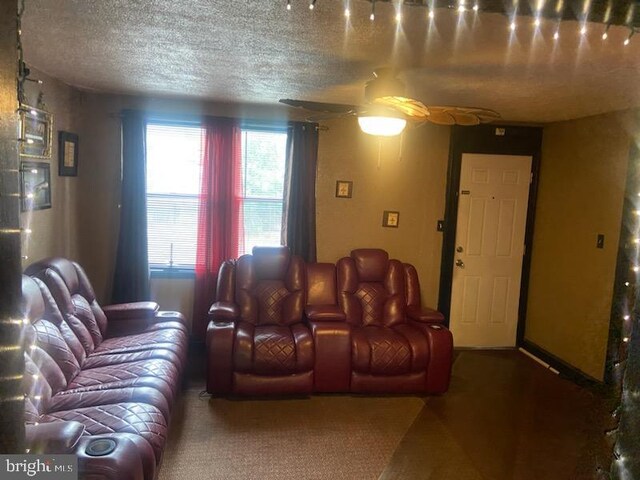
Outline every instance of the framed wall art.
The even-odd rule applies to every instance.
[[[351,198],[353,190],[353,181],[339,180],[336,183],[336,191],[335,196],[339,198]]]
[[[37,162],[22,162],[20,170],[21,186],[21,211],[38,210],[51,208],[50,167],[49,163]]]
[[[399,224],[399,211],[383,211],[383,220],[382,225],[383,227],[398,228]]]
[[[58,137],[58,172],[59,176],[77,176],[78,172],[78,135],[68,132],[60,131]]]
[[[50,159],[51,155],[51,151],[53,120],[53,115],[45,111],[26,105],[22,105],[19,110],[20,136],[20,145],[19,150],[20,156],[44,159]]]

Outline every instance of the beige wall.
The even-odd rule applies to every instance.
[[[615,270],[630,141],[631,113],[613,113],[604,115],[547,125],[544,130],[541,168],[532,256],[526,329],[526,339],[596,379],[603,379]],[[596,249],[596,238],[598,233],[605,234],[605,249]]]
[[[381,154],[381,167],[377,169],[378,141],[361,133],[354,118],[328,122],[329,130],[320,133],[317,200],[318,204],[318,226],[319,261],[335,261],[357,247],[378,247],[387,249],[392,256],[415,264],[419,271],[426,302],[435,307],[437,300],[441,242],[441,233],[436,232],[436,221],[443,216],[449,137],[449,128],[428,125],[407,133],[404,140],[402,160],[399,160],[399,139],[383,140]],[[223,115],[273,120],[287,120],[283,109],[257,106],[246,108],[237,106],[107,95],[86,95],[84,102],[85,114],[82,135],[87,145],[84,152],[86,168],[80,193],[80,208],[81,260],[94,284],[98,297],[104,301],[109,298],[117,241],[120,182],[120,124],[117,115],[122,108],[137,108],[162,113]],[[164,308],[177,308],[190,316],[194,282],[188,280],[153,279],[152,294]],[[335,183],[338,179],[355,181],[353,199],[335,199]],[[381,227],[382,213],[384,209],[400,211],[400,227],[395,229]]]
[[[47,111],[54,115],[52,143],[52,154],[50,160],[34,159],[23,157],[23,161],[42,161],[50,164],[51,182],[52,208],[21,213],[22,228],[30,228],[32,233],[23,237],[22,254],[29,257],[23,260],[23,266],[45,257],[57,255],[78,259],[78,247],[77,222],[78,186],[83,180],[84,169],[82,164],[84,152],[82,138],[79,142],[79,177],[58,177],[58,131],[62,130],[77,133],[80,123],[80,93],[74,89],[37,71],[32,71],[32,77],[43,80],[44,84],[27,83],[26,88],[27,102],[32,106],[36,106],[39,91],[43,92]]]
[[[320,133],[317,187],[317,227],[318,261],[334,262],[347,254],[354,248],[373,247],[386,249],[392,257],[414,264],[419,272],[424,303],[435,307],[437,303],[442,238],[442,234],[436,231],[437,220],[443,218],[450,128],[428,125],[405,132],[400,159],[400,137],[380,140],[360,132],[355,117],[325,122],[330,131]],[[349,199],[335,197],[336,180],[353,180],[353,197]],[[399,228],[382,228],[383,210],[400,211]],[[380,167],[377,166],[380,145]]]

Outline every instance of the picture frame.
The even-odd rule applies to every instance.
[[[352,198],[353,188],[353,181],[339,180],[336,183],[336,188],[335,197],[340,198]]]
[[[20,141],[19,152],[20,156],[43,159],[51,159],[51,152],[53,121],[53,114],[40,109],[26,105],[21,105],[19,109],[19,123]]]
[[[382,226],[390,228],[398,228],[399,224],[399,219],[400,211],[383,211],[383,217]]]
[[[59,176],[77,176],[78,172],[78,144],[79,138],[77,134],[64,131],[59,131],[58,138],[58,172]]]
[[[21,211],[39,210],[52,208],[51,193],[50,164],[42,162],[22,162],[20,170],[21,202]]]

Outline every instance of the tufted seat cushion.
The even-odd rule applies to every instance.
[[[377,326],[366,326],[352,329],[352,367],[355,372],[374,375],[399,375],[422,371],[427,367],[428,346],[426,337],[416,329],[408,325],[397,328],[388,328]]]
[[[117,403],[105,405],[50,413],[41,418],[41,422],[70,421],[76,421],[86,426],[86,434],[93,435],[111,433],[130,433],[137,434],[149,443],[153,449],[156,459],[156,463],[160,461],[167,434],[167,423],[161,411],[157,408],[151,405],[140,403]]]
[[[234,357],[237,371],[244,373],[254,373],[258,375],[283,375],[294,374],[308,371],[313,368],[313,340],[307,327],[299,323],[289,327],[275,325],[255,326],[242,321],[238,327]]]

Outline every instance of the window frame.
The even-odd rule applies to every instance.
[[[165,266],[149,263],[150,278],[177,279],[195,279],[195,265],[191,267],[179,266]],[[246,130],[286,134],[288,143],[289,128],[290,126],[288,122],[261,122],[250,120],[240,122],[240,130]],[[147,116],[146,125],[177,126],[187,126],[204,128],[204,123],[201,119],[185,118],[168,118],[164,116]],[[275,202],[275,199],[259,199],[262,200]],[[284,193],[283,191],[282,202],[284,206]],[[286,176],[286,157],[285,159],[285,178]],[[252,197],[242,197],[245,198],[252,199]],[[149,194],[147,190],[145,197]]]

